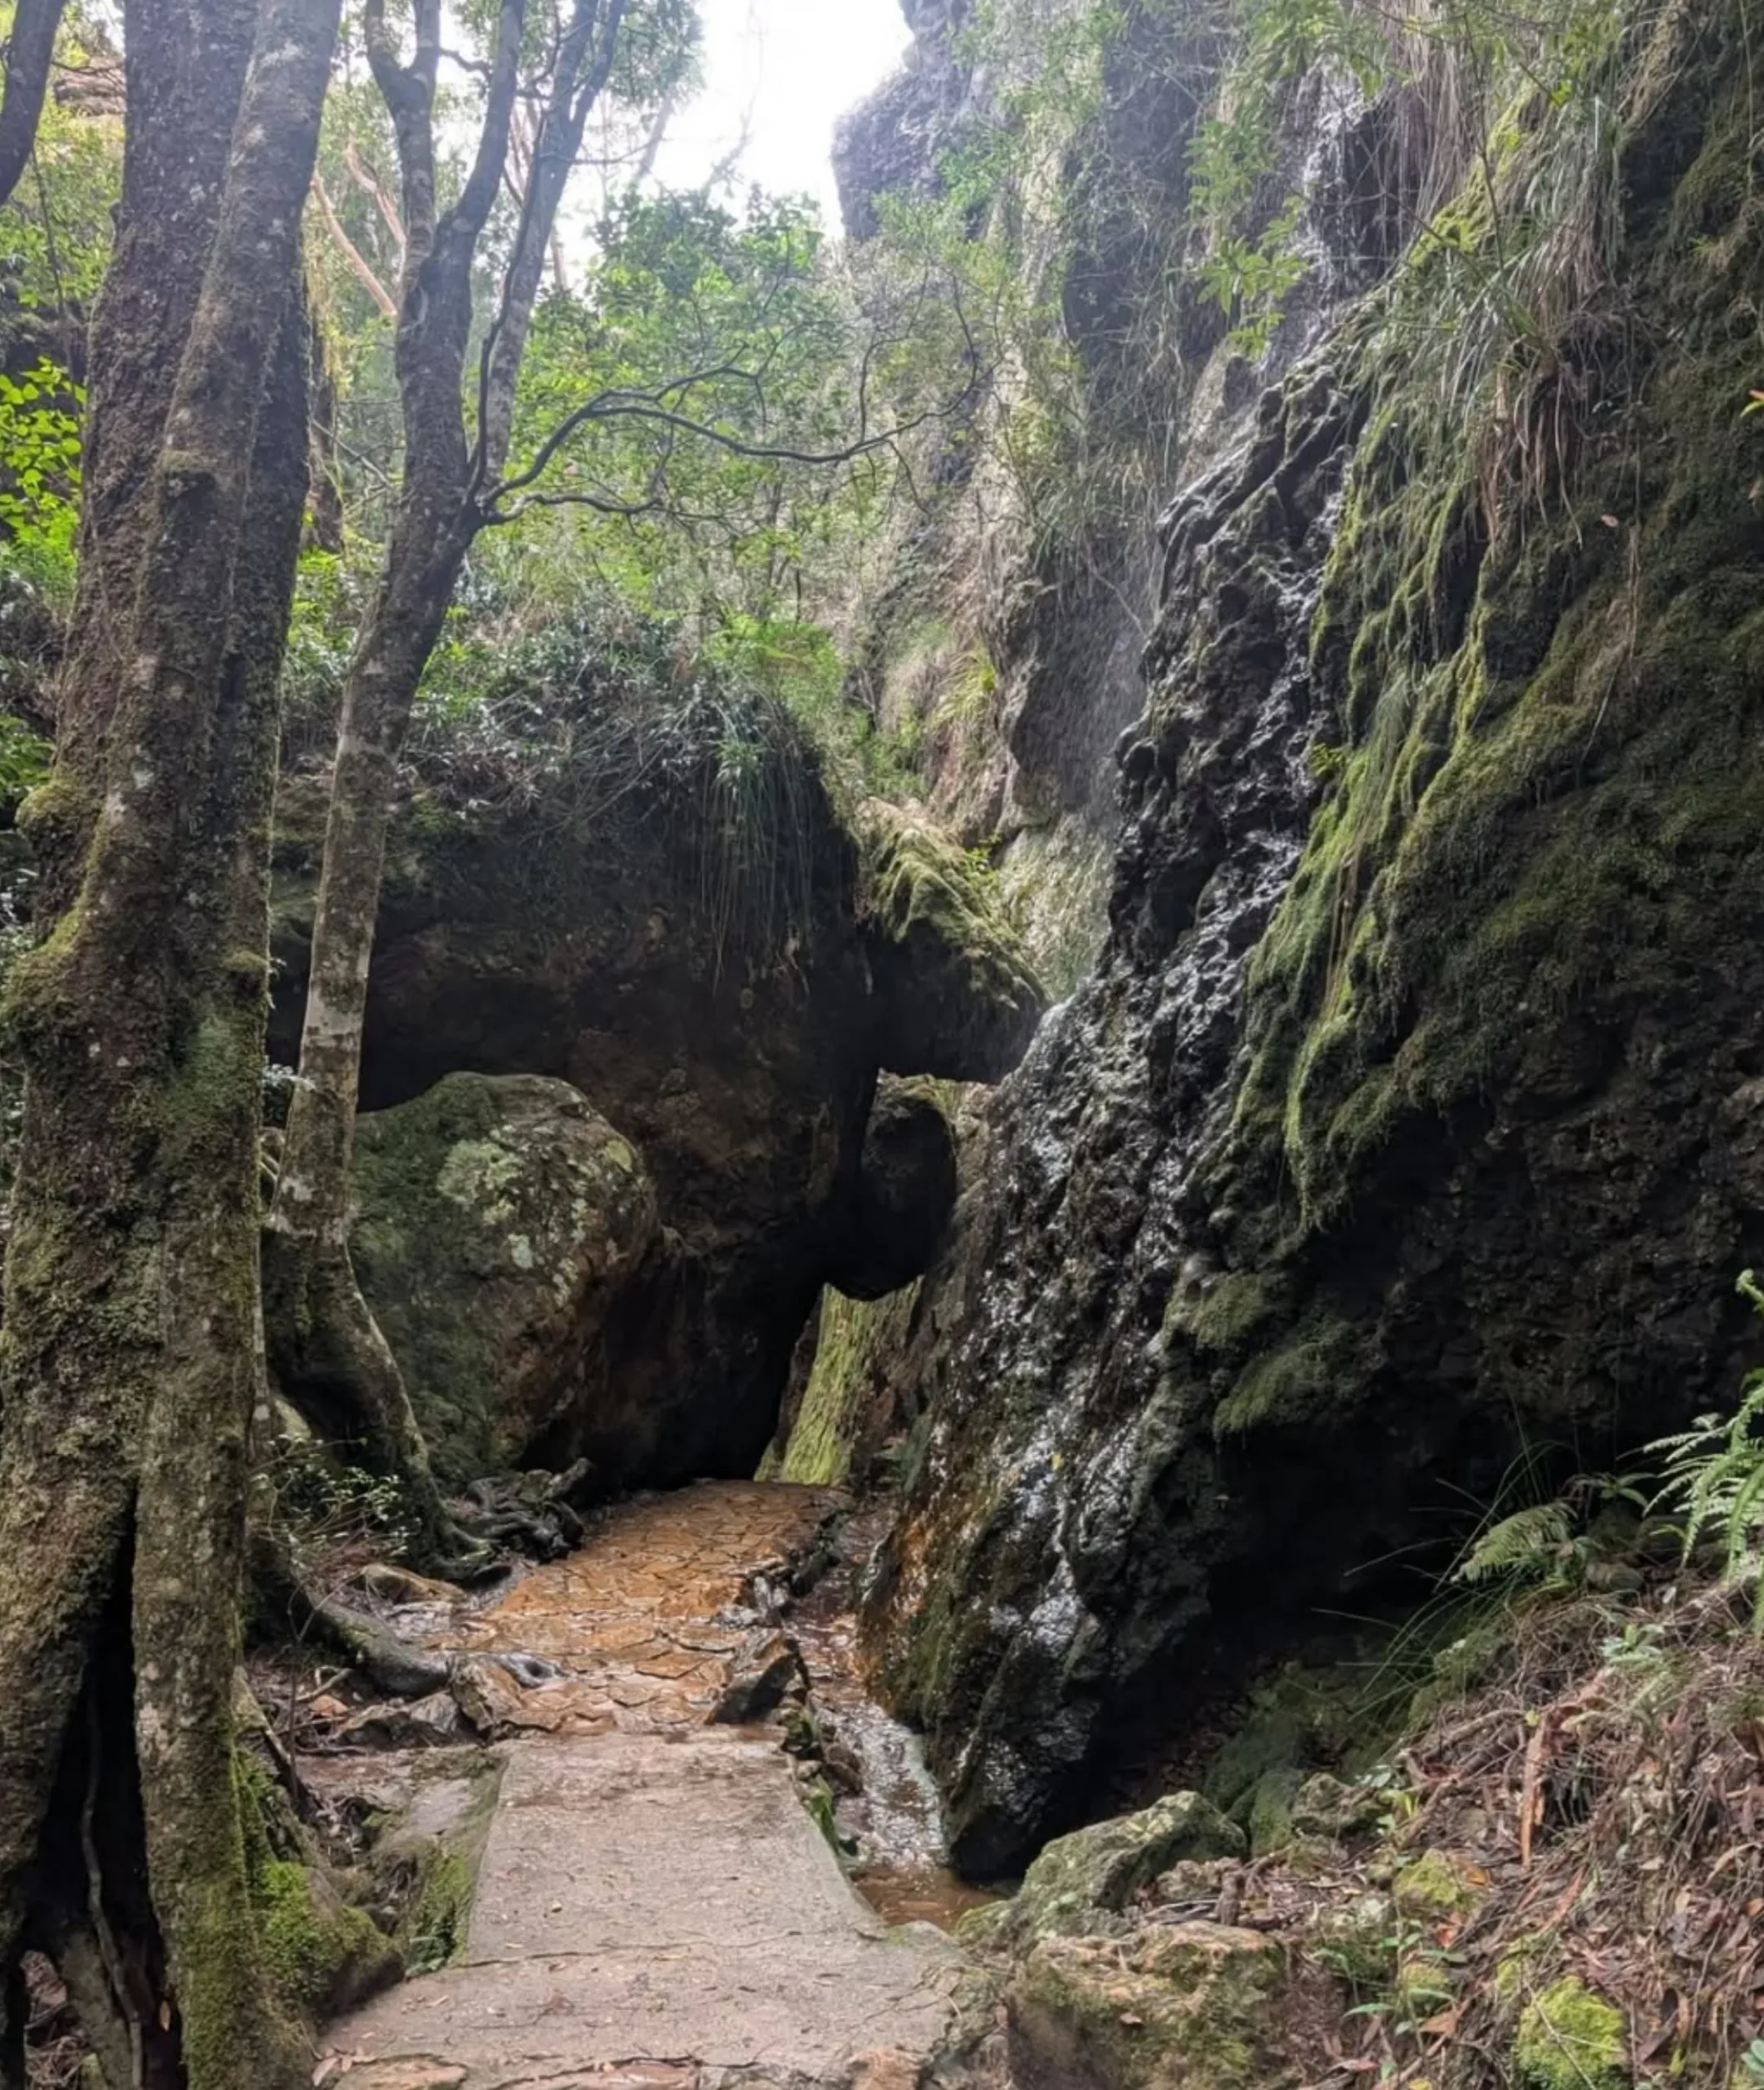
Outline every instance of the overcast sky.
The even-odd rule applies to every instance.
[[[837,194],[829,158],[836,119],[896,69],[909,39],[898,0],[701,0],[707,89],[700,100],[678,118],[656,171],[662,180],[684,187],[701,180],[737,143],[751,111],[751,140],[741,163],[744,176],[772,192],[806,191],[820,198],[829,230],[838,230]]]

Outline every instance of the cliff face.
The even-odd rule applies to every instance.
[[[1162,588],[1140,722],[1123,737],[1107,948],[996,1099],[958,1246],[928,1286],[904,1395],[926,1413],[914,1474],[871,1600],[872,1647],[901,1705],[926,1728],[961,1863],[998,1873],[1083,1810],[1097,1771],[1130,1736],[1180,1728],[1201,1688],[1304,1633],[1309,1617],[1379,1600],[1377,1563],[1437,1543],[1454,1501],[1492,1500],[1522,1449],[1595,1470],[1732,1388],[1745,1334],[1731,1281],[1764,1247],[1764,1066],[1756,1038],[1764,918],[1764,540],[1753,427],[1739,416],[1764,360],[1751,301],[1764,251],[1740,52],[1759,24],[1742,5],[1650,16],[1615,62],[1607,142],[1584,165],[1569,246],[1539,256],[1531,334],[1506,332],[1460,395],[1469,328],[1488,316],[1464,256],[1488,253],[1508,202],[1574,148],[1566,117],[1522,100],[1490,207],[1461,200],[1453,235],[1369,258],[1362,198],[1400,192],[1415,131],[1382,104],[1333,122],[1334,163],[1360,178],[1310,189],[1309,234],[1344,257],[1257,373],[1208,349],[1174,412],[1189,475],[1162,523]]]

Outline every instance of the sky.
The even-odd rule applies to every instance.
[[[705,91],[677,118],[655,171],[660,180],[682,187],[697,183],[728,153],[750,122],[750,138],[740,164],[742,176],[773,192],[806,191],[820,199],[829,229],[838,230],[838,199],[829,155],[836,119],[895,70],[910,40],[898,0],[700,0],[704,29]]]

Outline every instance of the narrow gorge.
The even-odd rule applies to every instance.
[[[1764,137],[1756,0],[1445,0],[1410,14],[1343,0],[900,0],[846,27],[900,62],[833,133],[839,227],[780,182],[763,79],[735,115],[712,0],[201,1],[18,5],[1,8],[0,1175],[8,1199],[0,1374],[0,2090],[1660,2090],[1764,2084]],[[753,37],[811,45],[783,0],[754,0]]]

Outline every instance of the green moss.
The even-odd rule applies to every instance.
[[[1319,1310],[1308,1316],[1286,1340],[1246,1367],[1215,1413],[1215,1430],[1220,1436],[1242,1434],[1254,1430],[1300,1425],[1321,1412],[1339,1405],[1353,1384],[1357,1341],[1349,1324]]]
[[[475,1885],[475,1870],[465,1856],[456,1851],[440,1850],[425,1866],[402,1928],[407,1959],[412,1973],[433,1972],[451,1963],[465,1948]]]
[[[891,1002],[913,1005],[889,1011],[897,1027],[911,1017],[913,1030],[935,1042],[894,1071],[931,1074],[953,1079],[997,1079],[1014,1065],[1047,1000],[1003,902],[999,881],[977,852],[964,851],[931,823],[897,807],[873,799],[859,809],[860,907],[885,969],[895,968],[878,986]]]
[[[1252,1857],[1260,1858],[1286,1849],[1294,1840],[1293,1804],[1305,1778],[1302,1769],[1287,1765],[1266,1772],[1255,1784],[1247,1811],[1246,1825]]]
[[[1626,2023],[1623,2014],[1573,1977],[1564,1977],[1527,2004],[1521,2014],[1513,2053],[1517,2077],[1533,2090],[1625,2090],[1630,2081]]]
[[[1430,1849],[1405,1867],[1397,1876],[1393,1890],[1397,1907],[1406,1918],[1421,1923],[1440,1923],[1460,1915],[1473,1905],[1477,1894],[1456,1862],[1446,1853]]]
[[[1173,1296],[1165,1320],[1166,1340],[1176,1334],[1184,1335],[1202,1349],[1233,1350],[1281,1313],[1287,1298],[1286,1288],[1277,1280],[1256,1271],[1229,1271],[1217,1278],[1205,1289],[1192,1293],[1180,1291]]]
[[[777,1468],[777,1477],[789,1482],[824,1486],[842,1486],[851,1477],[855,1453],[875,1447],[877,1406],[892,1407],[886,1394],[889,1367],[900,1355],[921,1299],[922,1283],[915,1283],[875,1303],[851,1301],[829,1289],[823,1296],[814,1362],[795,1424]]]
[[[321,1868],[309,1861],[302,1832],[278,1786],[255,1758],[242,1750],[238,1763],[249,1892],[265,1968],[278,2003],[291,2016],[309,2025],[396,1972],[397,1950],[363,1910],[343,1900]]]
[[[1682,980],[1684,954],[1743,938],[1764,903],[1764,853],[1751,812],[1764,789],[1756,574],[1764,541],[1737,419],[1757,359],[1719,318],[1764,260],[1764,225],[1746,201],[1744,96],[1735,88],[1672,190],[1672,220],[1698,228],[1700,247],[1659,226],[1630,263],[1640,291],[1686,318],[1651,367],[1633,371],[1635,408],[1621,442],[1584,442],[1546,505],[1505,484],[1490,504],[1460,416],[1442,417],[1432,367],[1371,327],[1358,348],[1375,402],[1351,469],[1312,632],[1313,662],[1335,750],[1300,865],[1251,964],[1245,1016],[1249,1068],[1236,1100],[1233,1150],[1220,1164],[1280,1208],[1271,1244],[1285,1252],[1344,1216],[1410,1119],[1451,1111],[1491,1090],[1572,1093],[1583,1073],[1573,1041]],[[1220,1422],[1233,1428],[1302,1405],[1322,1389],[1306,1357],[1273,1358],[1236,1389]],[[1397,311],[1486,228],[1469,220],[1424,242],[1388,293]],[[1516,417],[1509,445],[1517,456],[1529,438]]]
[[[566,1085],[543,1078],[453,1074],[408,1103],[358,1120],[351,1252],[364,1294],[399,1363],[438,1474],[457,1486],[518,1461],[567,1400],[581,1397],[580,1359],[597,1311],[652,1237],[657,1224],[653,1190],[635,1151]]]
[[[350,1969],[386,1957],[389,1944],[364,1911],[322,1895],[310,1869],[300,1864],[273,1861],[263,1868],[254,1883],[266,1959],[278,1994],[286,2005],[309,2018],[321,2013]]]

